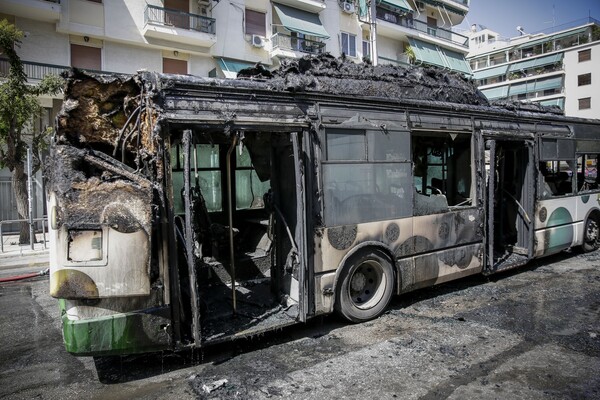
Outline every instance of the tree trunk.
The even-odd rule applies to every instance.
[[[12,170],[12,184],[18,212],[20,219],[29,219],[28,201],[27,180],[27,176],[25,173],[23,164],[19,164]],[[20,230],[19,243],[21,245],[30,243],[30,239],[29,226],[28,222],[22,222]]]

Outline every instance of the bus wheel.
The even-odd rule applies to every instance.
[[[390,259],[381,251],[364,249],[367,251],[359,251],[345,264],[339,278],[337,286],[335,308],[343,317],[353,322],[360,322],[369,320],[377,317],[385,310],[393,294],[394,284],[394,272]]]
[[[584,229],[584,238],[582,248],[584,252],[588,252],[596,250],[600,248],[600,220],[597,213],[593,213],[595,214],[590,215],[586,221]]]

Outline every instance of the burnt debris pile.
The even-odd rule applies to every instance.
[[[488,106],[488,100],[477,89],[475,83],[458,73],[431,67],[405,67],[393,65],[383,65],[375,66],[365,63],[358,64],[344,58],[336,58],[328,54],[316,56],[308,56],[298,59],[284,59],[278,69],[269,73],[259,66],[240,71],[238,78],[253,78],[266,79],[266,83],[270,89],[280,91],[303,92],[319,92],[337,95],[352,95],[396,99],[413,99]]]

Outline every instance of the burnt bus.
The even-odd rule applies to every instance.
[[[76,355],[106,355],[192,348],[253,335],[336,311],[350,321],[359,322],[379,317],[392,296],[474,274],[492,274],[578,245],[588,252],[599,248],[600,192],[597,170],[600,147],[600,121],[565,117],[555,110],[533,105],[489,104],[469,79],[433,69],[361,65],[322,56],[286,62],[274,73],[258,68],[243,71],[244,78],[226,80],[144,72],[131,76],[70,72],[64,103],[46,167],[51,243],[50,294],[59,299],[66,350]]]

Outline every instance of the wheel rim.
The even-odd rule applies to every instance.
[[[600,229],[596,220],[592,219],[589,219],[586,225],[586,232],[585,234],[586,238],[586,242],[596,245],[598,242],[599,237],[600,233]]]
[[[387,283],[383,268],[379,263],[373,260],[369,260],[360,264],[353,272],[350,278],[348,288],[348,295],[355,307],[359,309],[368,309],[373,307],[378,304],[381,300],[385,291],[385,287]]]

